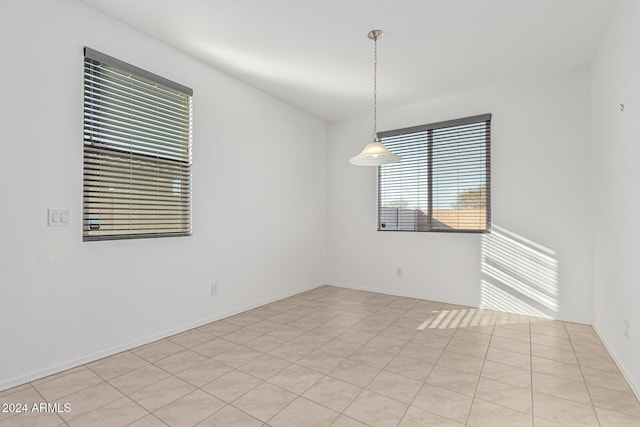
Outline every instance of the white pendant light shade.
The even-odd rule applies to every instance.
[[[351,164],[359,166],[376,166],[399,162],[401,157],[391,152],[381,143],[377,139],[366,145],[360,154],[350,159]]]

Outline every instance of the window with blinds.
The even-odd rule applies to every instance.
[[[191,235],[191,89],[91,49],[85,47],[84,72],[84,168],[83,191],[83,241]]]
[[[378,170],[378,231],[484,232],[490,231],[490,158],[491,114],[378,133],[379,139],[392,152],[402,156],[402,162],[380,166]]]

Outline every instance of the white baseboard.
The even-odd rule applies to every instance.
[[[458,305],[476,308],[480,308],[477,301],[468,301],[444,300],[441,298],[423,294],[415,294],[404,292],[400,292],[396,290],[391,290],[381,289],[345,283],[335,282],[327,282],[327,285],[356,290],[366,291],[401,297],[405,297],[426,300],[438,302],[447,304]],[[583,319],[571,319],[561,316],[557,316],[552,319],[569,322],[590,325],[592,323]],[[515,313],[518,314],[525,314],[523,313]]]
[[[0,381],[0,391],[1,391],[52,375],[84,364],[90,363],[103,358],[159,340],[197,327],[241,313],[258,307],[308,291],[323,286],[323,284],[319,284],[291,292],[284,293],[275,297],[268,298],[262,301],[252,303],[237,309],[226,312],[194,322],[150,336],[91,354],[87,355],[20,376]]]
[[[629,384],[637,399],[640,400],[640,387],[635,383],[622,364],[617,354],[614,350],[608,343],[601,332],[599,330],[596,324],[592,325],[592,326],[608,352],[621,372],[628,384]]]
[[[332,282],[328,282],[327,285],[349,289],[365,291],[389,295],[433,301],[448,304],[459,305],[477,308],[477,304],[474,304],[468,301],[445,301],[439,298],[423,294],[414,294],[406,292],[399,292],[396,290],[391,290],[375,288],[344,283]]]

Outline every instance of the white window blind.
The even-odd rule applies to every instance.
[[[401,162],[380,166],[378,170],[378,231],[436,231],[459,232],[488,232],[490,228],[490,154],[491,114],[378,133],[380,140],[391,151],[403,157]]]
[[[191,102],[192,90],[183,86],[88,48],[85,48],[84,71],[84,169],[83,192],[83,241],[94,240],[191,235]]]

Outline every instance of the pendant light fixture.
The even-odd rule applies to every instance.
[[[350,164],[361,166],[375,166],[398,162],[401,160],[401,157],[389,151],[383,144],[379,142],[377,135],[377,42],[384,34],[382,30],[373,30],[368,33],[368,38],[374,41],[374,109],[373,107],[374,117],[373,141],[366,145],[360,154],[350,159]]]

